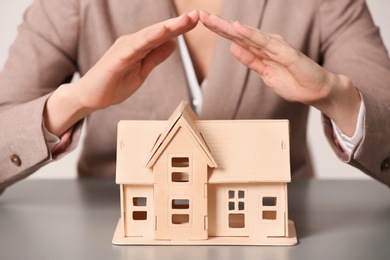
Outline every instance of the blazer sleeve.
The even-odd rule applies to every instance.
[[[43,165],[53,160],[47,147],[42,128],[43,110],[46,102],[51,93],[60,85],[71,80],[77,68],[77,63],[76,65],[79,15],[78,1],[72,0],[62,1],[42,0],[35,0],[26,12],[22,23],[18,28],[18,33],[15,41],[9,51],[9,55],[5,65],[0,75],[0,126],[0,191],[9,185],[29,175]],[[66,152],[72,150],[76,145],[80,129],[79,125],[74,132],[73,142]]]
[[[367,6],[364,0],[342,0],[338,1],[328,0],[323,0],[320,7],[321,34],[322,40],[323,66],[330,71],[348,76],[362,95],[366,110],[363,133],[363,138],[349,158],[333,143],[332,127],[328,119],[324,117],[324,127],[326,136],[334,151],[340,159],[358,168],[367,174],[390,186],[390,169],[389,165],[390,155],[390,61],[388,53],[381,39],[379,28],[374,25]]]

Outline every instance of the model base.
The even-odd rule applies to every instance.
[[[288,224],[289,237],[260,237],[256,238],[242,237],[210,237],[204,240],[188,240],[184,241],[174,240],[157,240],[149,238],[141,237],[123,237],[123,227],[121,219],[120,219],[117,226],[112,242],[115,245],[239,245],[274,246],[292,246],[298,244],[294,222],[290,220]]]

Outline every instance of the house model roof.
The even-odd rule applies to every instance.
[[[209,183],[242,183],[265,182],[287,182],[291,181],[290,168],[289,141],[289,125],[288,120],[199,120],[187,104],[181,103],[172,115],[167,121],[119,121],[118,134],[122,138],[118,140],[117,148],[122,152],[118,153],[116,182],[120,184],[153,184],[154,180],[152,168],[155,161],[175,134],[175,127],[181,126],[186,128],[198,146],[203,152],[208,165],[213,168],[210,172]]]
[[[205,156],[209,166],[215,168],[217,165],[211,154],[211,153],[205,141],[197,127],[195,122],[197,118],[194,112],[189,106],[182,102],[168,120],[167,126],[165,130],[158,138],[153,148],[149,159],[146,166],[150,168],[153,166],[156,160],[164,149],[169,143],[179,128],[184,127],[190,133],[193,138],[195,142],[203,152]]]

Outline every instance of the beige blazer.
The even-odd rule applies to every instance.
[[[8,62],[0,76],[0,189],[28,175],[53,159],[46,145],[42,131],[42,111],[49,94],[64,82],[68,82],[77,70],[82,77],[120,35],[129,34],[149,25],[172,17],[172,5],[170,0],[115,0],[36,0],[26,14],[23,23],[19,28],[18,36],[10,51]],[[332,72],[349,76],[362,94],[366,108],[363,140],[349,159],[334,145],[330,122],[324,117],[324,130],[337,156],[386,184],[390,184],[389,158],[390,154],[390,61],[379,35],[379,30],[374,26],[364,0],[230,0],[224,2],[222,17],[257,27],[267,32],[280,34],[294,46]],[[229,41],[219,38],[212,57],[211,68],[207,75],[208,83],[204,91],[204,103],[200,119],[289,119],[291,126],[291,168],[293,177],[313,176],[313,172],[306,139],[306,131],[308,116],[308,107],[298,103],[288,103],[272,92],[262,81],[258,75],[236,61],[229,51]],[[182,62],[178,50],[169,59],[152,72],[140,90],[122,104],[94,113],[86,119],[87,133],[79,165],[80,176],[96,176],[113,177],[115,173],[116,127],[120,119],[167,119],[181,100],[189,100],[189,93]],[[57,157],[65,155],[77,145],[80,133],[80,125],[76,126],[69,150]]]

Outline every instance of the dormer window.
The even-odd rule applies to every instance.
[[[189,167],[189,158],[187,157],[172,157],[172,159],[171,163],[172,167],[179,168]]]
[[[169,167],[170,179],[170,183],[175,184],[189,184],[193,181],[191,181],[192,171],[192,157],[189,155],[170,155],[169,158]]]

